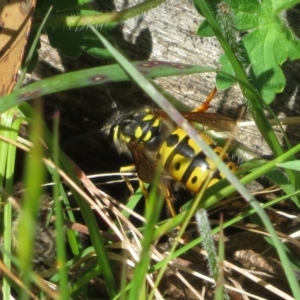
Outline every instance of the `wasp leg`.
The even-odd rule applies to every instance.
[[[147,201],[149,193],[146,186],[145,185],[143,181],[139,179],[139,185],[143,195],[146,200],[146,204],[147,202]]]
[[[162,192],[167,204],[168,209],[172,217],[175,217],[177,214],[174,207],[172,202],[172,198],[173,198],[170,192],[169,188],[162,184],[160,184],[159,187],[161,191]]]
[[[130,191],[130,195],[131,197],[134,193],[134,190],[132,184],[130,182],[129,178],[127,176],[121,175],[121,176],[125,182],[129,191]],[[129,166],[121,167],[120,170],[121,173],[130,172],[135,172],[135,165],[131,165]]]
[[[217,91],[216,86],[207,97],[204,103],[200,105],[200,106],[193,110],[193,112],[205,112],[209,107],[209,105],[210,103]]]
[[[135,192],[133,187],[128,177],[123,175],[121,175],[125,182],[129,190],[131,195],[130,196],[134,195]],[[119,168],[121,173],[130,172],[136,172],[136,168],[134,164],[132,165]],[[143,181],[139,179],[139,185],[143,195],[145,198],[146,200],[149,194],[147,189]]]

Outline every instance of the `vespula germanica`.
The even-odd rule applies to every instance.
[[[110,135],[117,148],[122,152],[130,152],[132,156],[139,178],[143,181],[149,183],[153,181],[157,168],[160,168],[172,179],[183,184],[191,192],[198,193],[209,175],[210,175],[210,180],[207,186],[211,186],[224,177],[217,168],[216,163],[212,161],[205,155],[200,147],[187,135],[183,129],[176,126],[167,116],[163,111],[147,108],[143,110],[123,114],[116,119],[110,129]],[[207,109],[207,102],[203,108],[188,112],[182,112],[183,116],[192,122],[208,124],[211,122],[216,128],[217,120],[224,121],[234,120],[216,113],[204,113],[203,111]],[[199,132],[202,138],[218,155],[222,155],[222,159],[233,172],[237,171],[237,164],[231,160],[228,154],[207,135],[203,132]]]

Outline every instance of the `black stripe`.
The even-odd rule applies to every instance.
[[[182,155],[183,149],[188,145],[187,143],[189,139],[189,136],[185,136],[184,139],[183,139],[175,146],[173,150],[170,154],[166,161],[165,166],[164,166],[167,171],[169,167],[172,162],[173,162],[174,158],[175,155],[178,154]],[[174,137],[178,137],[179,140],[179,136],[177,134],[173,134],[169,136],[166,141],[167,147],[168,145],[170,140],[174,139]]]
[[[181,155],[186,158],[193,158],[195,156],[195,152],[194,148],[189,145],[189,142],[190,138],[187,134],[186,137],[180,142],[176,148],[177,149],[177,153]]]
[[[214,172],[214,173],[211,178],[212,179],[216,179],[221,180],[222,178],[220,172],[219,168],[218,170],[217,168]]]

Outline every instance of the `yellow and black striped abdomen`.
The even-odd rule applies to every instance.
[[[214,172],[208,186],[212,185],[224,177],[218,170],[215,163],[214,163],[204,154],[202,150],[195,142],[195,141],[188,136],[183,129],[179,128],[170,134],[160,148],[158,155],[158,160],[168,174],[175,180],[180,182],[193,192],[198,193],[210,172]],[[208,136],[203,133],[199,133],[204,141],[209,145],[210,145],[215,152],[220,155],[223,151],[223,149],[215,144]],[[234,173],[237,169],[236,164],[228,159],[228,157],[225,153],[223,160]]]

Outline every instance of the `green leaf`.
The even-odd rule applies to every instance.
[[[251,0],[243,0],[239,1],[229,0],[225,2],[230,6],[230,11],[225,12],[221,10],[221,16],[232,18],[235,26],[236,34],[239,32],[249,31],[239,42],[242,57],[245,68],[249,68],[249,77],[252,83],[267,103],[271,103],[277,93],[282,92],[286,83],[285,78],[280,66],[287,60],[294,60],[300,58],[300,44],[289,27],[283,20],[280,15],[281,11],[290,7],[300,2],[293,0],[267,0],[263,1]],[[234,83],[223,76],[217,76],[217,88],[224,89],[229,87]],[[223,65],[222,70],[233,74],[233,70],[226,56],[222,56],[219,62]],[[206,36],[210,33],[205,22],[200,25],[197,34]],[[214,7],[212,11],[217,17],[217,8],[221,1],[214,0],[209,3]],[[220,23],[221,28],[225,24]],[[217,20],[221,19],[219,14]],[[228,30],[223,27],[222,30]]]
[[[86,28],[78,30],[72,29],[65,29],[57,28],[47,30],[48,35],[51,46],[58,49],[64,56],[75,59],[78,58],[82,51],[86,52],[93,56],[100,58],[107,58],[111,57],[108,51],[103,48],[95,36],[89,31]]]
[[[51,46],[58,49],[64,56],[75,59],[79,57],[83,50],[84,51],[93,56],[100,58],[110,58],[111,56],[108,51],[99,44],[99,40],[86,28],[80,28],[80,30],[73,28],[68,28],[65,23],[64,28],[59,27],[55,28],[50,27],[46,29]],[[73,16],[101,16],[100,12],[95,10],[92,2],[85,0],[68,0],[62,1],[52,0],[50,1],[40,0],[36,10],[36,16],[43,18],[45,12],[51,4],[53,7],[53,12],[50,18],[52,22],[68,15]],[[113,29],[116,25],[110,24],[108,25],[102,25],[101,30],[103,35],[103,31]],[[111,39],[106,32],[106,38]]]
[[[292,169],[290,170],[300,171],[300,161],[298,160],[294,160],[296,161],[291,161],[278,164],[277,166],[283,168]]]
[[[213,31],[206,20],[204,20],[199,26],[197,30],[197,34],[203,37],[210,37],[214,35],[214,32]]]
[[[53,48],[57,48],[64,56],[75,59],[79,57],[82,51],[80,45],[80,41],[79,43],[80,36],[76,36],[76,33],[72,30],[67,30],[55,29],[53,30],[51,29],[47,31],[49,40],[50,43]]]

